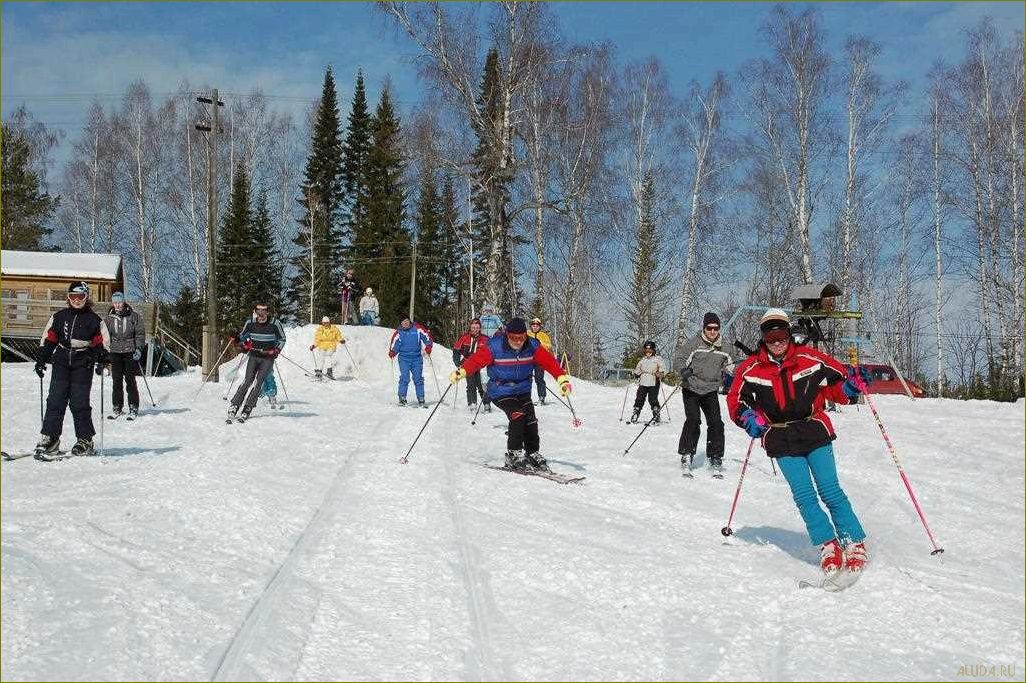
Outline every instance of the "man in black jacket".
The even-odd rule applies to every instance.
[[[145,341],[145,331],[142,317],[126,303],[122,292],[115,292],[112,296],[112,305],[104,322],[110,335],[110,351],[109,358],[113,385],[112,398],[112,419],[122,415],[124,400],[124,389],[123,384],[127,386],[129,414],[129,419],[133,419],[137,416],[140,399],[136,378]]]
[[[241,406],[242,412],[238,417],[238,421],[245,421],[256,404],[264,381],[273,368],[274,361],[284,346],[286,339],[284,330],[279,321],[269,318],[269,306],[265,303],[258,303],[254,308],[254,316],[246,322],[236,340],[242,351],[248,354],[248,358],[245,377],[235,394],[228,409],[228,420],[235,418]]]
[[[58,452],[65,413],[70,404],[77,441],[71,450],[72,455],[92,455],[94,451],[92,439],[96,432],[91,419],[90,392],[93,372],[101,375],[109,347],[109,336],[105,323],[92,309],[88,285],[79,280],[69,285],[67,297],[68,306],[51,316],[41,336],[35,371],[42,379],[48,362],[53,366],[46,410],[41,431],[41,438],[36,447],[36,458],[47,459]]]

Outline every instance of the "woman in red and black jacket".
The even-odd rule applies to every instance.
[[[821,568],[830,575],[843,567],[856,573],[864,567],[868,559],[864,541],[866,535],[846,495],[839,484],[831,442],[836,438],[832,425],[824,410],[826,399],[842,404],[857,402],[860,391],[854,378],[838,360],[811,347],[796,344],[791,336],[789,318],[782,309],[769,309],[760,320],[762,338],[757,352],[738,366],[727,400],[730,418],[753,438],[760,438],[768,456],[776,459],[787,481],[813,544],[821,546]],[[829,513],[829,517],[818,503],[821,498]],[[869,379],[860,372],[863,382]]]
[[[481,332],[481,322],[477,317],[470,320],[469,331],[461,336],[453,346],[453,363],[458,368],[462,367],[464,361],[476,352],[479,346],[486,344],[489,339]],[[467,377],[467,406],[473,409],[477,406],[477,400],[479,393],[485,412],[491,412],[490,398],[483,387],[480,370]]]
[[[105,322],[93,310],[86,282],[77,281],[69,285],[67,297],[68,306],[51,316],[41,338],[34,371],[42,378],[48,362],[53,368],[40,440],[36,447],[36,456],[44,459],[57,453],[66,410],[70,405],[77,441],[71,451],[73,455],[91,455],[94,451],[92,439],[95,433],[91,415],[90,394],[93,371],[100,375],[108,358],[110,339]]]

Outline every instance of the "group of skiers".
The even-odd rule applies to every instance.
[[[380,306],[372,288],[368,287],[361,290],[361,286],[355,276],[354,270],[351,268],[346,270],[343,278],[339,285],[339,298],[342,324],[349,322],[356,325],[380,325]],[[353,307],[352,302],[362,293],[357,306]]]
[[[813,543],[821,548],[821,565],[824,572],[860,571],[868,560],[863,529],[839,483],[831,443],[837,437],[824,410],[826,400],[842,404],[857,402],[871,376],[859,365],[848,370],[831,356],[794,340],[788,315],[781,309],[769,309],[759,321],[761,339],[754,353],[737,364],[722,347],[719,316],[707,312],[700,332],[679,350],[677,360],[686,417],[678,445],[682,467],[691,468],[700,433],[701,413],[707,422],[706,456],[713,471],[722,471],[724,436],[717,393],[726,376],[729,389],[726,402],[730,419],[753,439],[760,439],[767,454],[779,464]],[[116,292],[105,320],[93,311],[87,284],[77,281],[68,287],[66,308],[52,315],[43,333],[34,371],[43,379],[47,363],[53,366],[41,437],[36,452],[43,459],[58,452],[64,414],[70,405],[77,438],[72,455],[92,455],[94,434],[89,397],[93,373],[100,375],[108,364],[115,382],[113,393],[114,417],[124,411],[122,380],[127,387],[129,415],[135,417],[140,399],[135,380],[145,339],[141,318]],[[475,407],[479,399],[487,412],[493,403],[508,417],[506,468],[550,471],[542,453],[531,388],[536,384],[540,403],[546,400],[544,373],[552,375],[564,397],[573,392],[570,378],[551,351],[551,342],[539,319],[514,318],[505,324],[488,305],[453,346],[451,384],[467,380],[467,405]],[[286,341],[284,327],[270,315],[268,303],[257,303],[249,320],[231,340],[247,357],[244,378],[229,402],[229,419],[246,420],[262,393],[274,393],[272,368]],[[391,336],[388,358],[399,358],[398,401],[405,406],[411,380],[419,404],[424,406],[423,354],[429,358],[434,345],[429,331],[406,316]],[[657,421],[660,414],[659,389],[666,370],[653,342],[646,342],[634,372],[639,381],[631,420],[636,422],[646,398]],[[339,330],[324,316],[311,344],[317,380],[325,367],[332,380],[336,345],[347,343]],[[481,369],[488,372],[487,384],[481,379]]]

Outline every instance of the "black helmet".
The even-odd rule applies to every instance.
[[[69,284],[68,289],[68,294],[85,294],[87,297],[89,294],[89,288],[87,284],[83,281],[76,281]]]
[[[651,349],[654,353],[656,350],[656,345],[654,341],[650,340],[649,340],[644,343],[643,348],[644,349]]]

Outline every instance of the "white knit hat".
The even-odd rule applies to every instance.
[[[790,320],[787,312],[779,308],[770,308],[764,313],[759,322],[759,327],[762,332],[772,329],[789,329],[790,324]]]

